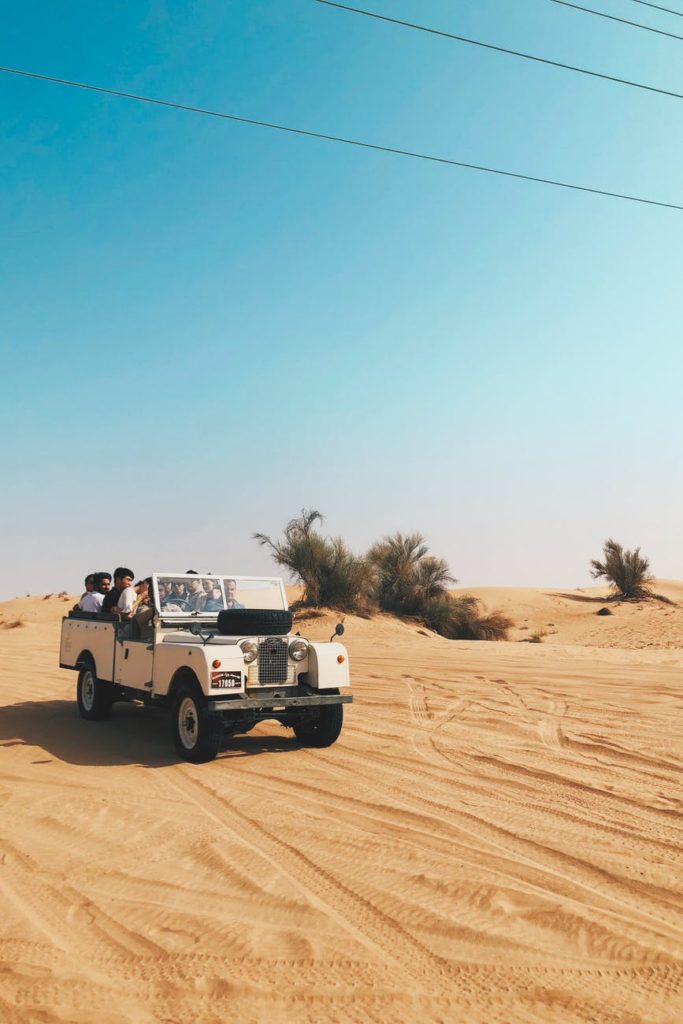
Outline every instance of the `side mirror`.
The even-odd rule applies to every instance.
[[[341,623],[337,623],[334,633],[330,639],[330,643],[334,640],[335,636],[339,636],[343,635],[345,631],[345,627]]]

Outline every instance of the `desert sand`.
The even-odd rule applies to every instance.
[[[0,605],[0,914],[0,1020],[6,1024],[156,1024],[239,1021],[432,1021],[494,1024],[588,1022],[678,1024],[683,1020],[683,584],[659,581],[656,590],[678,604],[619,605],[603,618],[605,590],[482,590],[477,596],[511,615],[518,624],[507,643],[450,642],[390,617],[345,619],[355,695],[339,743],[325,751],[300,749],[289,733],[273,722],[228,743],[216,761],[199,767],[175,761],[168,718],[163,711],[118,704],[110,721],[86,724],[75,712],[75,675],[57,668],[60,617],[71,603],[58,597],[25,598]],[[302,633],[328,637],[338,616],[324,615],[301,622]]]

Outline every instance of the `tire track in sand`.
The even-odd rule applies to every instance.
[[[683,935],[683,924],[676,924],[627,899],[618,881],[603,870],[578,857],[518,835],[509,827],[486,820],[464,807],[456,807],[422,795],[419,799],[410,797],[405,789],[397,787],[395,768],[376,755],[367,755],[373,766],[372,781],[366,776],[360,781],[355,770],[344,763],[344,756],[338,754],[333,761],[326,759],[326,767],[334,773],[353,780],[353,785],[386,799],[389,794],[400,808],[420,814],[431,813],[439,820],[441,828],[455,828],[459,836],[469,836],[475,843],[510,860],[515,859],[545,877],[545,886],[553,879],[558,893],[580,905],[589,906],[621,922],[624,928],[637,928],[641,934],[635,939],[642,941],[642,931],[646,932],[650,939],[660,944],[660,951],[669,956],[679,957]],[[632,881],[631,885],[637,891],[646,889],[640,884]],[[411,773],[424,774],[432,782],[431,777],[412,766]]]
[[[432,952],[391,917],[337,879],[321,865],[310,860],[306,854],[281,838],[190,775],[190,768],[179,766],[164,781],[224,829],[231,837],[247,847],[279,872],[322,912],[336,921],[342,929],[375,954],[384,965],[395,968],[399,979],[407,974],[429,990],[456,981],[457,973],[449,962]]]
[[[64,881],[55,884],[46,880],[38,864],[7,840],[1,840],[0,845],[0,890],[22,915],[58,949],[69,955],[83,956],[91,966],[95,962],[103,963],[120,956],[160,954],[164,951],[151,940],[128,929],[102,910],[99,906]],[[107,981],[106,975],[102,975],[100,981]]]

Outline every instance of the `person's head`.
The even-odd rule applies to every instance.
[[[185,585],[183,580],[179,579],[174,579],[172,582],[172,592],[174,596],[182,597],[185,592]]]
[[[117,589],[123,590],[133,585],[134,579],[134,575],[133,571],[125,567],[117,567],[114,572],[114,584]]]
[[[92,592],[95,588],[95,574],[91,573],[86,576],[84,582],[86,592]]]
[[[145,602],[150,606],[154,607],[154,603],[153,580],[151,576],[143,581],[145,588]]]
[[[202,584],[200,578],[196,576],[186,582],[190,593],[195,594],[200,593],[202,589]]]
[[[167,580],[158,580],[157,584],[158,588],[159,598],[160,600],[164,600],[169,593],[170,589]]]
[[[225,581],[225,585],[226,599],[228,603],[233,602],[236,598],[237,585],[235,579],[229,579]]]
[[[99,572],[93,575],[95,584],[94,588],[98,593],[106,594],[109,590],[111,586],[111,575],[106,572]]]
[[[203,588],[206,594],[210,595],[213,589],[215,581],[206,578],[203,582]]]
[[[211,596],[216,600],[221,601],[222,597],[220,586],[218,583],[215,583],[213,587],[211,592]]]

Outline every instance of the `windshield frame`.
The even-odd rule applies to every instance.
[[[158,585],[160,581],[172,580],[193,581],[198,579],[202,581],[207,580],[214,580],[220,590],[224,607],[226,600],[226,593],[225,582],[229,580],[235,580],[239,592],[240,584],[259,584],[270,585],[279,592],[281,610],[289,609],[284,583],[281,577],[270,577],[252,576],[222,573],[218,574],[213,573],[155,572],[152,576],[152,587],[156,614],[162,619],[174,622],[188,618],[205,622],[215,620],[219,612],[215,611],[206,612],[195,610],[172,610],[161,607]]]

